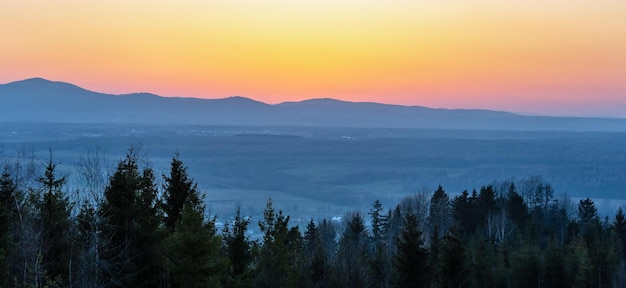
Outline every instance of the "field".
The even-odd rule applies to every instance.
[[[231,217],[238,205],[246,215],[259,216],[268,198],[272,198],[276,207],[297,219],[340,216],[347,211],[355,209],[366,210],[376,198],[388,206],[395,205],[401,198],[419,191],[433,191],[440,184],[452,195],[498,181],[523,179],[532,176],[539,176],[552,185],[557,195],[567,194],[573,199],[588,197],[600,199],[599,209],[613,209],[626,198],[626,133],[531,132],[447,130],[280,127],[172,126],[132,125],[87,125],[15,123],[6,123],[0,127],[1,154],[6,164],[33,155],[36,163],[46,162],[50,148],[58,165],[72,180],[68,188],[73,191],[81,188],[75,172],[81,156],[97,149],[104,152],[107,160],[105,164],[110,171],[131,145],[141,146],[141,154],[159,175],[167,172],[170,160],[177,150],[207,198],[207,207],[221,217]]]

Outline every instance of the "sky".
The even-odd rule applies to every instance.
[[[626,117],[626,0],[581,1],[577,0],[440,0],[436,1],[416,0],[187,0],[175,1],[149,0],[79,0],[3,0],[0,16],[0,84],[35,77],[72,83],[90,90],[115,94],[149,92],[165,96],[220,98],[239,95],[270,103],[318,98],[330,98],[443,108],[479,108],[548,115],[607,116]]]

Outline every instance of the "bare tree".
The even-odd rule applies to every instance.
[[[428,188],[421,188],[416,194],[408,196],[402,199],[399,204],[401,209],[402,214],[408,213],[412,213],[416,217],[418,224],[418,230],[426,232],[425,239],[429,239],[429,235],[427,235],[428,227],[427,218],[429,214],[430,203],[431,193]]]
[[[82,202],[87,201],[93,205],[95,205],[102,200],[104,190],[112,170],[112,167],[107,159],[105,151],[101,146],[97,145],[94,148],[89,150],[84,154],[80,156],[76,168],[79,179],[78,182],[79,189],[82,193],[80,201]]]
[[[497,243],[502,243],[510,232],[511,228],[510,229],[509,220],[505,208],[501,207],[498,211],[489,215],[487,219],[487,225],[488,235],[489,239],[493,239]]]
[[[108,178],[112,169],[107,160],[106,154],[102,146],[96,145],[95,148],[89,150],[84,154],[80,156],[77,164],[78,186],[76,195],[77,199],[81,204],[77,218],[77,237],[74,241],[81,250],[79,261],[78,279],[75,280],[79,287],[100,287],[108,282],[108,277],[103,276],[108,274],[108,263],[102,259],[101,255],[104,247],[108,247],[110,240],[104,237],[102,232],[103,226],[106,221],[103,216],[107,213],[98,213],[98,209],[103,199],[104,190],[107,184]]]

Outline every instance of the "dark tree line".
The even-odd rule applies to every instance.
[[[170,170],[159,186],[155,172],[141,161],[134,149],[130,150],[105,180],[89,179],[89,183],[105,183],[104,187],[88,186],[88,190],[75,193],[90,195],[71,202],[65,179],[50,156],[41,177],[26,176],[20,165],[5,165],[0,176],[0,287],[622,287],[626,286],[626,215],[620,208],[612,219],[599,217],[593,200],[585,198],[575,205],[565,198],[555,198],[552,186],[535,177],[519,182],[505,182],[489,185],[451,197],[441,186],[431,193],[419,193],[405,198],[392,209],[385,210],[377,199],[367,213],[349,212],[340,223],[327,220],[311,221],[304,227],[289,225],[290,217],[274,209],[271,198],[267,202],[262,219],[255,223],[263,234],[262,240],[251,240],[247,232],[253,222],[238,211],[233,221],[220,230],[216,228],[216,219],[205,212],[204,197],[177,154],[172,158]],[[86,179],[100,175],[85,173]]]

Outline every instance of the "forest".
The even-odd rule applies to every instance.
[[[626,286],[626,216],[620,207],[611,218],[599,216],[593,200],[587,198],[574,203],[564,197],[556,197],[550,184],[536,178],[529,193],[519,193],[514,182],[489,185],[451,197],[441,185],[434,191],[411,194],[387,210],[379,200],[373,200],[369,212],[348,212],[340,221],[311,219],[305,227],[290,224],[290,216],[274,209],[272,199],[267,200],[261,220],[243,216],[240,212],[223,227],[216,227],[217,215],[208,213],[202,192],[176,152],[171,160],[170,171],[159,177],[134,148],[130,148],[105,182],[93,173],[98,165],[96,158],[83,159],[83,190],[69,191],[64,187],[67,179],[58,169],[51,153],[39,176],[36,168],[18,163],[5,165],[0,176],[0,287],[622,287]],[[253,227],[263,232],[261,239],[252,239],[247,231]]]

